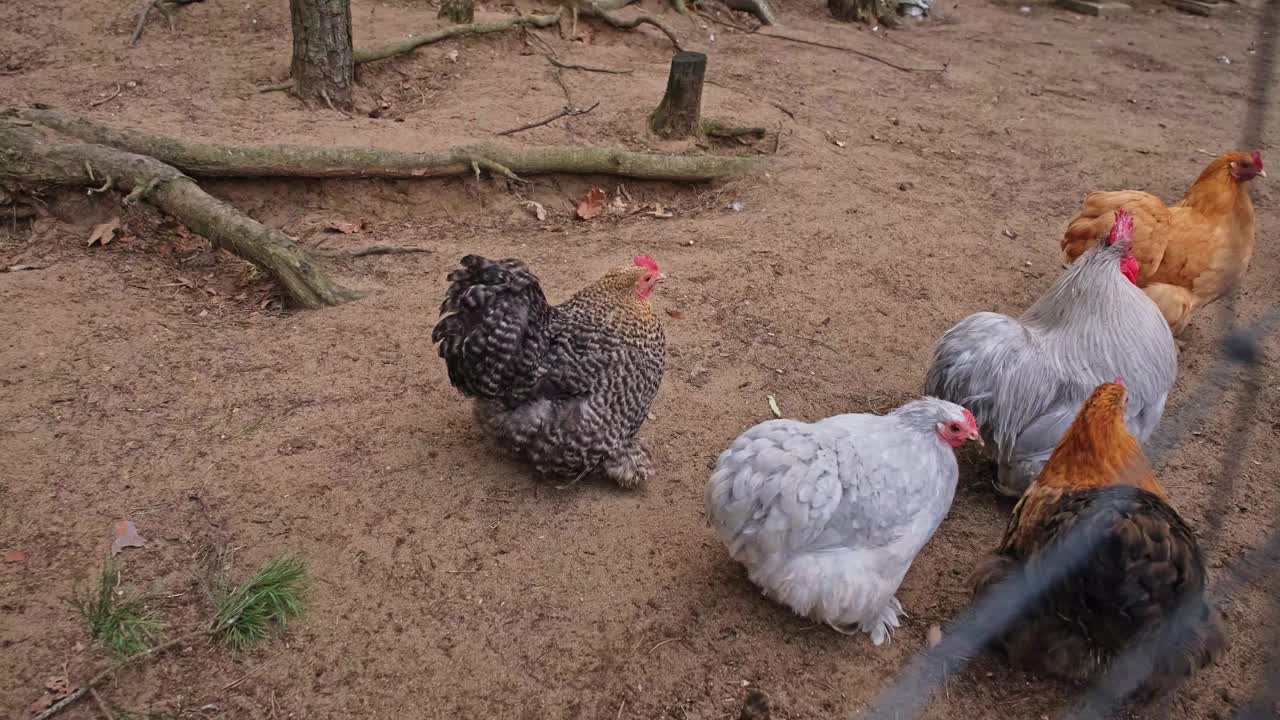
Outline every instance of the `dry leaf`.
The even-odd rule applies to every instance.
[[[927,644],[930,649],[934,648],[942,642],[943,638],[943,633],[939,625],[933,624],[928,628],[926,638]]]
[[[121,226],[119,217],[114,217],[103,223],[93,226],[91,234],[88,240],[88,247],[97,244],[104,246],[110,243],[115,237],[115,233],[120,230]]]
[[[663,205],[659,204],[655,204],[653,209],[647,211],[643,214],[658,218],[669,218],[674,217],[672,213],[665,211]]]
[[[608,205],[609,213],[613,215],[623,215],[627,213],[628,209],[627,205],[620,196],[615,195]]]
[[[57,696],[64,696],[70,692],[71,688],[70,680],[65,676],[51,676],[46,679],[45,684],[45,689]]]
[[[456,63],[460,53],[456,50],[452,50],[446,54],[445,57],[452,62]]]
[[[361,227],[360,224],[343,221],[329,221],[326,225],[326,230],[340,232],[344,234],[352,234],[360,231]]]
[[[25,561],[27,557],[26,551],[19,549],[13,550],[6,553],[3,558],[5,563],[17,563]]]
[[[667,308],[665,311],[668,315],[674,319],[681,320],[685,319],[685,313],[680,310],[671,308]]]
[[[111,554],[116,555],[123,549],[127,547],[143,547],[146,541],[138,534],[136,526],[130,521],[123,518],[115,524],[114,533],[114,539],[112,543]]]
[[[782,413],[774,395],[768,395],[767,400],[771,413],[776,418],[782,418]]]
[[[6,267],[0,266],[0,272],[16,272],[43,269],[44,266],[21,264],[18,264]]]
[[[579,218],[586,220],[593,218],[599,215],[604,208],[607,196],[603,189],[596,187],[589,190],[578,204],[576,211]]]
[[[34,714],[39,714],[51,707],[56,700],[55,696],[46,692],[44,695],[29,705],[29,711]]]
[[[530,209],[539,221],[544,221],[547,216],[546,210],[541,204],[534,201],[529,201],[527,200],[522,203],[526,208]]]
[[[73,653],[78,654],[84,651],[86,647],[83,642],[77,641],[73,646]]]

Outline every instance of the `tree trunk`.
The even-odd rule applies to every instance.
[[[660,104],[649,117],[650,128],[657,134],[670,140],[687,137],[699,132],[702,93],[707,57],[704,53],[684,51],[676,54],[672,61],[666,91]]]
[[[845,21],[858,21],[870,23],[874,23],[882,17],[892,17],[895,9],[893,0],[828,0],[828,8],[830,13],[835,19]]]
[[[437,17],[441,19],[446,19],[452,24],[469,24],[474,22],[474,5],[473,0],[443,0]]]
[[[327,105],[343,111],[352,108],[353,70],[350,0],[290,0],[293,41],[291,72],[295,93],[307,103]]]

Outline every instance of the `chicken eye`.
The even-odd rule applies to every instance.
[[[953,421],[949,426],[949,430],[952,432],[959,432],[960,428],[958,424]]]

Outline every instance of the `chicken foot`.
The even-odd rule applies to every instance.
[[[651,453],[642,441],[637,438],[630,438],[612,456],[603,460],[603,470],[607,478],[623,489],[632,489],[651,479],[656,473]]]

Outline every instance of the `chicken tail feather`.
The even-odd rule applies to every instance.
[[[523,377],[526,384],[546,349],[547,341],[546,329],[553,309],[547,302],[537,277],[520,260],[510,259],[495,261],[474,254],[462,258],[461,267],[448,274],[450,285],[440,309],[440,318],[433,330],[432,339],[446,363],[451,384],[470,397],[517,403],[530,388],[519,386]]]

